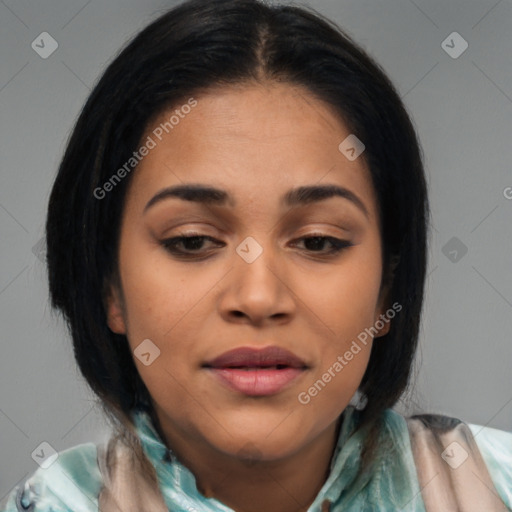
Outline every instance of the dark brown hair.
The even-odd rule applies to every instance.
[[[366,147],[362,155],[370,171],[378,200],[383,248],[383,284],[391,282],[390,303],[397,302],[404,308],[392,321],[389,333],[372,347],[371,357],[359,389],[366,400],[359,427],[372,426],[363,458],[369,463],[383,410],[394,405],[407,386],[417,345],[424,289],[429,208],[421,151],[412,122],[395,88],[379,65],[340,28],[310,9],[283,5],[268,5],[256,0],[188,0],[164,14],[138,34],[107,67],[83,108],[68,143],[50,197],[46,229],[49,284],[53,307],[61,310],[69,325],[77,362],[84,377],[115,420],[130,428],[130,414],[137,403],[148,402],[149,394],[138,373],[126,338],[109,331],[104,304],[106,287],[116,279],[121,216],[130,174],[99,200],[95,192],[133,155],[150,120],[161,111],[212,88],[248,82],[279,81],[299,85],[330,106]]]

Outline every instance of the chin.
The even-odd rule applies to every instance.
[[[221,451],[227,455],[254,462],[261,460],[270,461],[282,459],[295,453],[302,445],[307,443],[307,440],[302,438],[296,431],[291,431],[288,429],[278,432],[266,424],[264,427],[258,429],[253,427],[249,430],[235,432],[230,428],[230,436],[223,442],[219,439],[215,440],[211,439],[210,442],[217,450]]]

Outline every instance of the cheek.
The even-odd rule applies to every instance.
[[[159,245],[144,243],[129,235],[122,240],[120,264],[122,282],[126,300],[127,337],[133,352],[145,339],[152,340],[160,350],[160,356],[148,367],[135,358],[138,370],[151,393],[158,393],[165,383],[166,390],[177,385],[173,377],[181,382],[187,375],[186,362],[193,363],[200,355],[190,341],[201,338],[202,319],[206,321],[215,305],[211,289],[225,275],[225,267],[211,265],[195,266],[174,261]],[[356,390],[367,364],[371,344],[363,345],[350,362],[341,363],[336,359],[350,350],[351,344],[368,327],[372,326],[375,320],[375,309],[380,282],[380,259],[375,257],[380,249],[378,243],[368,243],[357,246],[336,265],[325,265],[324,269],[316,268],[315,274],[299,271],[287,274],[297,303],[296,319],[317,342],[311,350],[319,364],[310,382],[304,384],[304,392],[318,380],[326,384],[325,389],[316,389],[315,402],[319,404],[325,403],[330,405],[324,414],[330,414],[334,403],[345,404]],[[330,370],[334,375],[321,376]],[[339,364],[344,368],[338,372]]]
[[[299,391],[297,396],[298,408],[304,420],[314,422],[314,431],[319,434],[325,426],[335,421],[347,406],[357,390],[368,363],[371,346],[369,343],[366,347],[362,346],[359,352],[349,361],[344,358],[345,351],[341,351],[335,355],[326,359],[324,363],[311,378]],[[341,361],[337,359],[338,354],[342,359]]]
[[[132,337],[134,342],[139,338],[161,338],[172,329],[175,324],[192,308],[198,292],[196,288],[183,274],[179,265],[172,265],[162,248],[155,244],[131,243],[127,236],[121,247],[121,254],[120,263],[122,283],[124,292],[128,335]]]
[[[181,396],[183,390],[178,383],[187,380],[190,365],[195,364],[199,357],[196,353],[196,347],[192,346],[191,340],[200,339],[199,332],[202,324],[196,320],[200,313],[201,299],[206,295],[218,278],[196,272],[184,273],[182,264],[173,262],[163,249],[154,244],[145,244],[138,240],[131,241],[129,234],[123,241],[121,248],[120,266],[122,283],[125,299],[125,316],[128,340],[138,372],[153,396],[167,395],[170,389],[176,389],[175,396]],[[137,354],[150,352],[150,357],[138,359]]]
[[[381,271],[378,260],[371,258],[366,258],[361,249],[360,255],[355,253],[326,274],[310,279],[299,278],[296,289],[298,296],[302,298],[306,307],[305,312],[312,322],[316,322],[322,331],[329,339],[330,345],[338,345],[356,336],[367,327],[371,326],[375,322],[381,278]]]
[[[378,318],[376,310],[381,277],[380,260],[372,255],[379,254],[377,245],[374,252],[366,250],[353,255],[331,273],[313,286],[304,286],[303,292],[307,298],[308,315],[319,327],[319,365],[301,390],[304,394],[299,402],[327,420],[338,415],[355,393],[367,367],[371,351],[375,323]]]

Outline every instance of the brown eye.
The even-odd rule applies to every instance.
[[[303,240],[306,246],[310,247],[305,249],[309,252],[318,253],[322,253],[322,252],[326,255],[331,255],[336,254],[348,247],[353,246],[353,244],[347,241],[338,239],[334,237],[316,234],[305,237],[302,237],[297,240]],[[326,242],[330,243],[331,249],[326,252],[322,250]]]
[[[213,242],[218,247],[226,244],[206,235],[194,234],[173,237],[162,241],[161,243],[166,250],[177,257],[192,258],[203,255],[208,250],[203,250],[205,241]],[[305,246],[305,251],[308,252],[325,256],[332,256],[353,245],[351,242],[319,234],[316,234],[305,237],[301,237],[296,241],[303,241]],[[330,250],[325,250],[326,242],[330,245]]]
[[[189,255],[193,257],[203,248],[203,243],[207,240],[214,242],[218,245],[224,243],[216,241],[214,238],[205,235],[193,234],[194,235],[180,236],[167,239],[161,242],[165,249],[171,253],[178,256],[185,256]],[[180,244],[185,249],[183,250],[179,248]]]

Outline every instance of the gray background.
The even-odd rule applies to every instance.
[[[341,25],[378,60],[394,81],[414,120],[424,147],[433,214],[433,225],[427,291],[416,384],[411,405],[399,405],[401,412],[433,411],[458,417],[468,422],[512,431],[512,381],[511,370],[512,297],[511,248],[512,179],[512,0],[341,0],[312,0],[306,3]],[[175,2],[159,0],[1,0],[0,5],[0,237],[0,316],[1,320],[0,397],[0,499],[25,476],[38,468],[30,454],[44,440],[59,451],[82,442],[104,440],[107,429],[93,397],[76,370],[68,337],[62,321],[53,315],[48,303],[45,271],[37,244],[43,235],[45,210],[52,181],[73,122],[100,73],[125,41]],[[59,49],[43,60],[30,45],[44,31],[57,40]],[[464,54],[452,59],[441,44],[455,30],[470,44]],[[461,48],[459,42],[447,40],[453,52]]]

